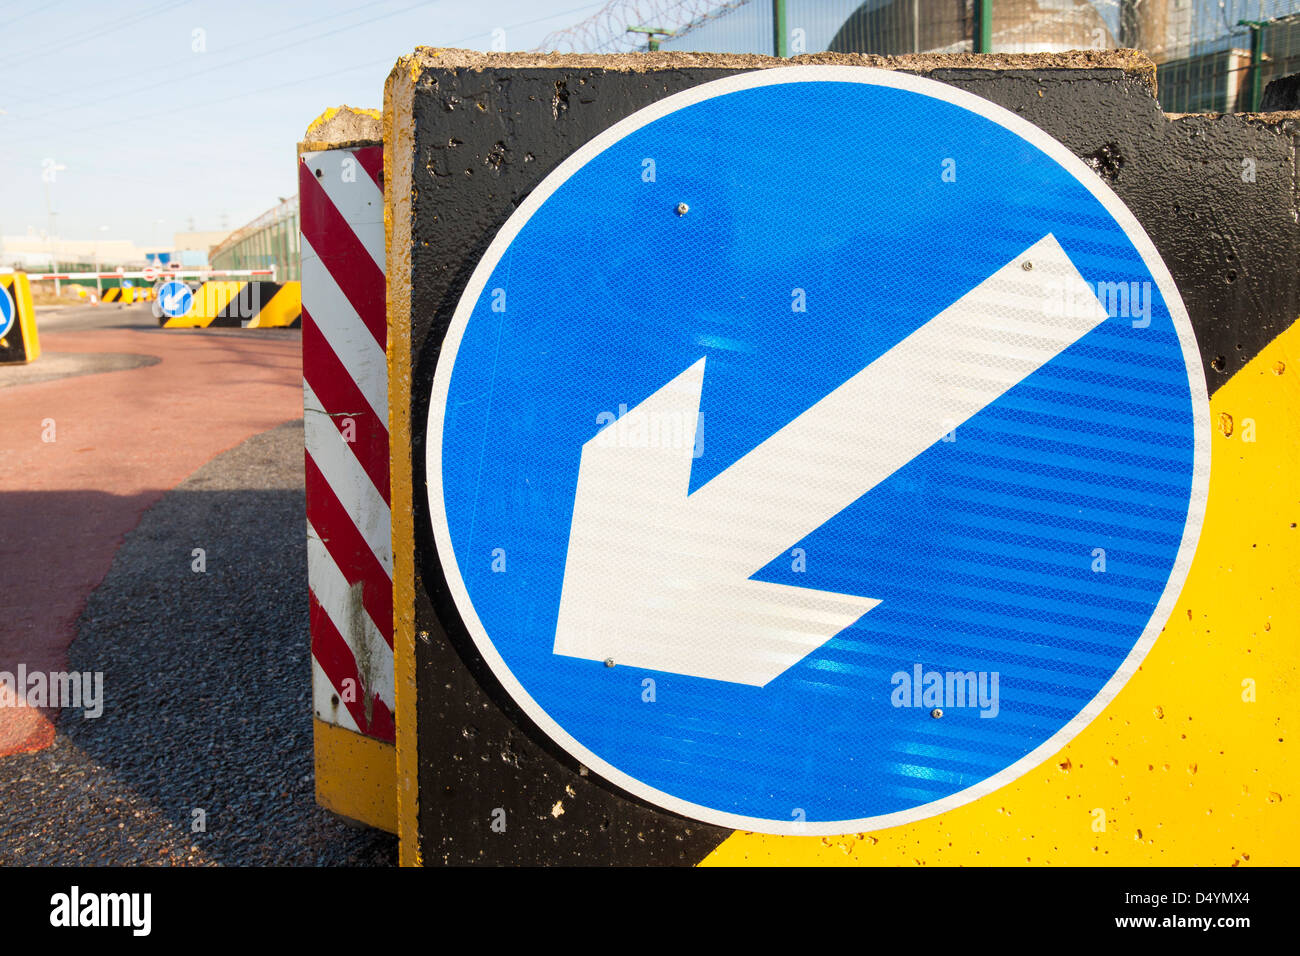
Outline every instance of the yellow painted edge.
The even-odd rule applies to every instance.
[[[413,192],[412,158],[414,151],[413,82],[396,69],[385,82],[383,121],[384,163],[384,203],[387,274],[387,318],[391,510],[394,565],[394,653],[398,836],[400,842],[399,861],[402,866],[422,866],[418,828],[418,746],[415,667],[415,628],[414,535],[410,409],[411,405],[411,199]]]
[[[283,284],[246,327],[253,328],[284,327],[289,325],[301,315],[301,287],[299,281],[291,281]]]
[[[15,273],[14,290],[16,294],[14,298],[24,339],[28,362],[35,361],[41,353],[36,317],[29,280],[26,274]]]
[[[396,780],[396,759],[393,745],[314,718],[315,792],[317,804],[340,816],[393,833],[397,833]]]
[[[357,148],[367,145],[380,145],[370,140],[335,140],[320,138],[322,128],[343,110],[347,109],[356,114],[365,115],[382,121],[381,111],[375,109],[350,107],[329,107],[309,124],[304,134],[304,140],[298,143],[297,152],[299,156],[306,152],[314,152],[342,148]]]

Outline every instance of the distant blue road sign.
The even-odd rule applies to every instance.
[[[627,118],[579,150],[538,186],[503,227],[472,276],[440,349],[428,415],[426,475],[434,541],[458,615],[491,669],[526,715],[583,765],[647,802],[718,825],[778,833],[828,834],[893,826],[945,811],[1001,787],[1056,752],[1098,714],[1140,664],[1172,609],[1194,553],[1208,485],[1208,400],[1193,333],[1170,275],[1133,215],[1086,165],[1024,119],[971,94],[922,78],[862,68],[796,67],[734,75],[668,98]]]
[[[13,299],[10,295],[7,288],[0,286],[0,339],[9,334],[16,320],[16,307]]]
[[[157,298],[162,314],[170,318],[177,318],[188,314],[193,304],[193,294],[190,288],[184,282],[176,281],[170,281],[165,283],[160,287]]]

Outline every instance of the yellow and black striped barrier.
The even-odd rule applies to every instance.
[[[29,280],[24,273],[0,274],[0,364],[29,363],[39,357],[40,349]]]
[[[150,287],[114,287],[104,290],[100,300],[105,303],[129,304],[150,301],[154,298],[154,290]]]
[[[158,309],[160,325],[165,328],[242,327],[247,328],[296,327],[301,326],[301,283],[296,281],[281,283],[272,282],[210,281],[205,283],[194,293],[190,308],[182,315],[168,317]]]

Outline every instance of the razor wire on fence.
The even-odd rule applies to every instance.
[[[1142,50],[1157,64],[1159,93],[1163,108],[1172,112],[1258,110],[1268,80],[1300,71],[1300,0],[865,0],[612,0],[595,15],[547,37],[540,49],[567,52],[622,52],[645,49],[790,55],[826,51],[886,54],[971,52],[1032,53],[1128,48]]]

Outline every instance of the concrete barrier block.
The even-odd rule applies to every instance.
[[[1024,837],[1055,849],[1054,862],[1096,863],[1098,846],[1086,823],[1070,820],[1063,790],[1083,785],[1087,806],[1142,807],[1147,818],[1128,827],[1153,833],[1162,813],[1179,823],[1158,848],[1132,839],[1107,850],[1109,863],[1230,863],[1235,846],[1268,844],[1270,805],[1241,797],[1244,779],[1232,768],[1204,785],[1206,799],[1235,821],[1230,829],[1205,828],[1202,816],[1135,779],[1108,773],[1107,747],[1185,765],[1177,735],[1140,747],[1101,724],[1080,747],[1089,758],[1067,784],[1055,786],[1052,767],[961,809],[962,845],[955,850],[942,818],[842,841],[737,834],[656,809],[593,777],[523,715],[459,623],[430,532],[424,461],[429,396],[444,334],[474,268],[508,218],[547,174],[604,129],[669,95],[736,73],[793,65],[869,66],[924,76],[979,95],[1035,124],[1086,162],[1135,214],[1172,273],[1191,318],[1216,415],[1225,396],[1259,410],[1286,433],[1284,410],[1300,401],[1291,383],[1294,325],[1300,310],[1300,223],[1296,165],[1300,114],[1170,116],[1160,110],[1152,63],[1133,52],[1029,55],[885,57],[821,54],[791,58],[667,53],[615,56],[501,55],[423,48],[400,61],[386,85],[384,141],[389,215],[388,284],[399,826],[405,863],[697,863],[705,860],[811,862],[842,850],[859,862],[1024,863]],[[1182,721],[1206,726],[1217,707],[1179,690],[1179,680],[1207,681],[1242,661],[1230,604],[1212,594],[1216,568],[1251,548],[1226,516],[1236,508],[1251,508],[1250,482],[1268,485],[1270,499],[1295,501],[1296,480],[1271,470],[1284,440],[1213,498],[1199,557],[1170,626],[1194,640],[1194,614],[1213,615],[1219,638],[1179,677],[1167,654],[1147,661],[1158,674],[1113,705],[1125,724],[1151,712],[1160,693],[1188,701]],[[1278,565],[1258,587],[1259,614],[1289,615],[1267,592],[1284,586]],[[1023,813],[1014,836],[998,823],[1007,798]],[[1251,717],[1234,718],[1241,733],[1260,731]],[[1290,555],[1280,523],[1267,532]],[[517,824],[493,828],[494,811]],[[591,255],[574,235],[571,255]],[[854,118],[827,117],[828,128]]]
[[[34,362],[40,355],[39,338],[30,284],[26,274],[18,272],[0,274],[0,364],[16,364]]]
[[[299,281],[282,283],[257,281],[212,280],[203,283],[194,294],[190,309],[184,315],[166,316],[158,309],[154,310],[163,328],[196,328],[217,327],[244,328],[299,327],[301,323],[301,294]],[[121,301],[143,300],[139,290],[125,289]],[[105,301],[111,301],[108,297],[109,290],[105,294]]]

